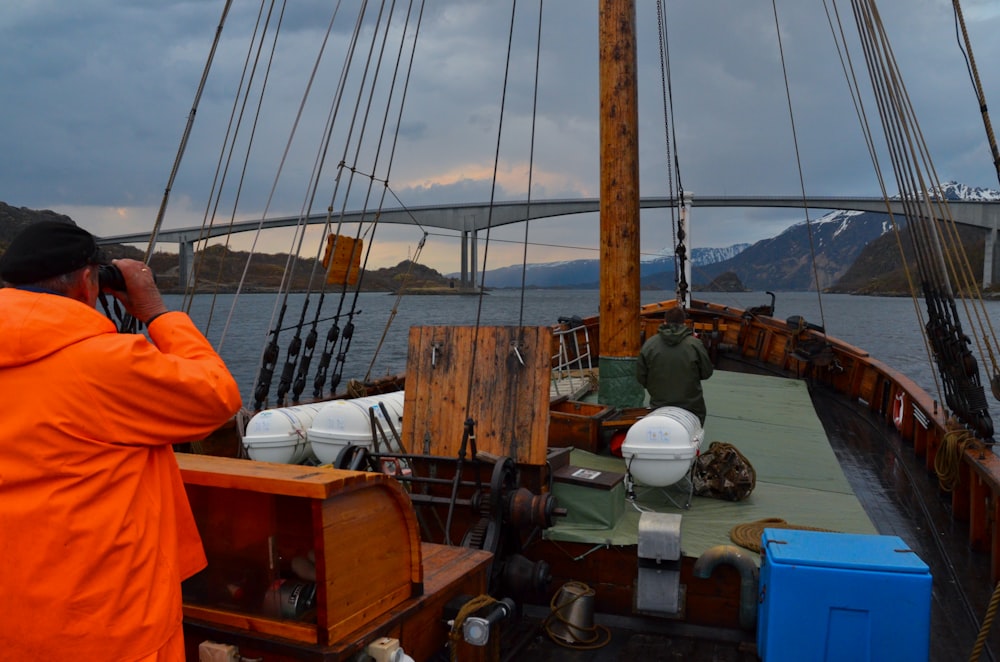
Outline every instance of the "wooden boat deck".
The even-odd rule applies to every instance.
[[[825,388],[815,388],[812,393],[816,408],[843,468],[857,494],[880,534],[900,536],[930,568],[933,581],[931,613],[930,660],[942,662],[971,658],[993,591],[989,575],[990,553],[971,549],[968,524],[952,518],[951,495],[939,490],[932,471],[926,467],[924,458],[916,456],[895,430],[875,417],[867,407],[848,403]],[[1000,630],[995,622],[985,639],[980,660],[996,660],[1000,647]]]
[[[967,526],[951,518],[950,498],[938,490],[925,465],[884,420],[877,419],[863,403],[851,403],[822,386],[810,385],[804,381],[718,370],[704,385],[709,412],[703,449],[714,439],[735,444],[749,459],[757,471],[757,488],[746,501],[735,503],[695,496],[690,509],[679,509],[655,491],[639,494],[639,504],[663,512],[677,512],[683,516],[681,546],[686,557],[695,556],[714,544],[730,544],[729,531],[733,525],[775,516],[794,524],[846,532],[895,535],[903,539],[930,568],[933,579],[929,660],[939,662],[970,658],[993,590],[989,577],[989,555],[969,548]],[[723,660],[756,660],[752,639],[731,631],[699,630],[665,622],[651,624],[641,620],[611,622],[614,643],[594,652],[565,651],[538,633],[521,648],[521,659],[630,660],[638,650],[656,650],[655,659]],[[561,525],[548,533],[549,538],[597,544],[634,544],[638,512],[631,506],[614,528]],[[622,460],[573,451],[571,463],[612,471],[625,471]],[[1000,649],[1000,633],[993,627],[979,660],[993,660]]]
[[[814,409],[805,381],[719,371],[703,384],[708,411],[702,451],[714,440],[734,444],[750,461],[757,473],[756,488],[747,500],[736,502],[695,496],[689,509],[682,508],[684,492],[676,487],[665,490],[637,487],[635,507],[627,507],[624,515],[612,528],[603,528],[594,522],[560,523],[545,532],[548,539],[599,544],[635,545],[640,508],[682,514],[682,550],[686,556],[697,557],[714,545],[731,544],[729,533],[732,526],[768,518],[780,518],[791,524],[851,533],[877,533],[842,471]],[[569,462],[576,466],[625,474],[625,462],[619,458],[574,451]]]

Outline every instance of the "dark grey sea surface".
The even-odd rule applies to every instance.
[[[343,385],[347,379],[400,373],[405,370],[408,328],[414,325],[472,324],[493,325],[549,325],[560,317],[593,315],[599,311],[598,290],[495,290],[484,296],[441,295],[397,296],[383,293],[363,293],[357,296],[354,334],[343,365]],[[820,299],[815,292],[778,292],[775,315],[780,320],[796,314],[825,327],[827,334],[856,346],[910,377],[935,398],[940,398],[913,301],[908,298],[825,295]],[[286,305],[279,341],[281,352],[271,390],[272,394],[300,318],[305,318],[304,338],[315,315],[318,297],[311,295],[303,317],[304,294],[288,295],[287,300],[274,294],[242,294],[234,307],[234,294],[217,296],[198,295],[189,310],[194,320],[216,346],[239,383],[247,405],[260,367],[262,349],[277,322],[283,301]],[[340,328],[345,327],[354,294],[341,301],[340,295],[326,295],[318,326],[321,343],[340,307]],[[703,294],[696,297],[741,308],[767,303],[770,297],[762,292]],[[672,291],[643,291],[643,304],[672,298]],[[1000,301],[985,303],[990,317],[1000,316]],[[167,296],[167,304],[176,310],[182,308],[181,296]],[[981,379],[987,384],[993,367],[980,364]],[[962,325],[967,334],[974,329],[962,315]],[[313,368],[317,364],[322,347],[314,351]],[[339,343],[334,356],[344,348]]]

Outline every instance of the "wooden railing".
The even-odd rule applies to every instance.
[[[697,324],[721,323],[726,329],[721,342],[742,357],[759,360],[780,370],[826,384],[849,400],[865,406],[888,426],[895,428],[901,438],[923,462],[929,473],[934,471],[936,459],[948,431],[948,415],[944,408],[922,388],[905,375],[869,355],[866,351],[813,330],[796,331],[783,321],[765,317],[743,316],[742,311],[709,304],[701,304],[690,313]],[[991,581],[995,583],[1000,576],[1000,460],[991,449],[976,445],[967,447],[962,453],[957,482],[950,491],[952,515],[956,520],[968,522],[970,547],[990,554]],[[804,345],[822,350],[815,359],[797,350]]]
[[[809,328],[794,328],[785,321],[764,316],[748,315],[742,309],[696,301],[688,308],[689,321],[715,358],[719,353],[764,366],[781,374],[806,378],[827,385],[848,400],[866,407],[889,427],[893,427],[931,474],[949,428],[947,411],[922,388],[905,375],[869,355],[866,351]],[[970,547],[990,554],[991,582],[1000,580],[1000,460],[992,449],[978,446],[968,446],[962,453],[957,480],[950,493],[952,517],[968,523]],[[676,304],[672,301],[643,305],[641,312],[642,333],[646,338],[656,331],[664,310]],[[595,342],[597,317],[585,319],[583,326],[590,331],[590,342],[596,353],[598,346]]]

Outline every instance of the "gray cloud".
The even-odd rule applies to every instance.
[[[163,191],[221,11],[222,2],[86,0],[72,3],[12,1],[0,5],[0,80],[6,93],[0,112],[0,198],[12,205],[64,210],[110,234],[148,227]],[[427,5],[389,185],[409,205],[525,197],[529,157],[534,162],[533,197],[598,196],[596,3],[567,0],[545,2],[538,100],[533,95],[538,7],[519,2],[504,116],[499,113],[511,13],[503,3],[435,0]],[[771,4],[718,0],[713,2],[667,3],[674,115],[683,186],[697,195],[799,194],[800,182]],[[313,0],[289,4],[251,152],[258,164],[229,174],[230,187],[244,177],[238,216],[257,214],[270,202],[272,213],[296,213],[309,197],[308,181],[353,24],[346,7],[332,34],[296,139],[288,144],[288,132],[335,2]],[[950,3],[943,0],[890,0],[880,6],[940,177],[978,186],[997,186],[977,106],[956,41]],[[780,2],[779,19],[805,189],[816,195],[874,195],[878,192],[820,3]],[[258,19],[256,7],[234,3],[177,184],[166,224],[180,227],[201,221],[248,43]],[[642,194],[664,195],[667,179],[655,3],[639,2]],[[802,212],[697,210],[694,238],[716,246],[770,236],[803,217]],[[1000,26],[995,2],[964,2],[987,100],[1000,104],[999,44],[992,37]],[[532,226],[538,242],[596,244],[596,222],[564,219]],[[643,249],[656,250],[669,244],[666,216],[644,213]],[[317,205],[327,206],[337,161],[353,154],[332,147]],[[502,124],[498,187],[491,184],[498,129]],[[367,171],[358,173],[351,203],[365,198]],[[234,162],[248,149],[249,129],[242,129]],[[374,105],[367,118],[372,131],[383,119]],[[281,155],[289,149],[280,183],[273,185]],[[229,216],[235,194],[231,188],[219,213]],[[401,30],[404,3],[398,2],[392,25]],[[534,104],[535,155],[529,155]],[[363,29],[374,27],[376,14],[368,13]],[[837,4],[845,20],[850,7],[842,1]],[[356,100],[345,96],[341,107],[350,108]],[[128,208],[113,216],[99,210]]]

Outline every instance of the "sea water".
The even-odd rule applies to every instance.
[[[560,317],[585,317],[599,313],[599,291],[538,289],[534,290],[494,290],[481,297],[465,295],[413,295],[400,297],[384,293],[362,293],[341,298],[339,294],[327,294],[319,315],[318,329],[320,341],[315,349],[305,395],[311,396],[313,376],[326,334],[338,312],[342,315],[338,326],[343,330],[353,301],[355,331],[343,363],[341,389],[349,378],[377,377],[401,373],[405,370],[409,326],[418,325],[547,325],[556,323]],[[777,292],[774,317],[781,320],[796,314],[826,329],[827,334],[854,345],[912,379],[935,398],[939,397],[934,377],[936,370],[930,361],[914,302],[910,298],[858,296],[840,294],[819,296],[814,292]],[[234,294],[214,296],[198,295],[191,304],[190,315],[218,349],[240,386],[246,403],[250,404],[252,389],[260,367],[262,349],[276,327],[282,329],[277,338],[281,350],[271,388],[272,397],[287,356],[288,343],[294,336],[300,319],[305,321],[301,335],[304,339],[316,315],[317,295],[242,294],[234,307]],[[762,292],[700,294],[695,297],[740,308],[770,303],[770,297]],[[672,291],[642,291],[642,304],[672,298]],[[1000,320],[1000,301],[988,301],[985,306],[990,317]],[[173,309],[183,309],[181,296],[166,296],[166,303]],[[993,366],[980,364],[980,378],[987,385]],[[963,317],[963,328],[967,335],[974,330]],[[344,349],[339,342],[333,357]]]

